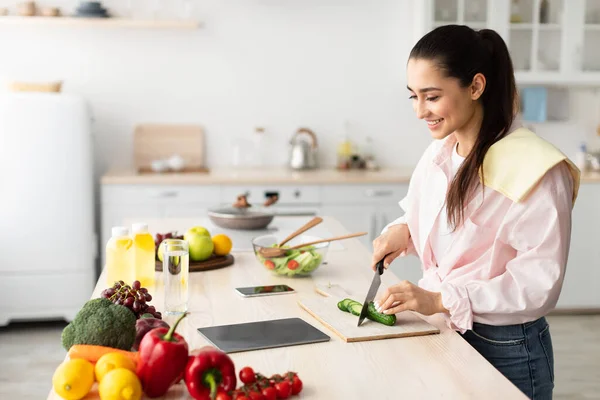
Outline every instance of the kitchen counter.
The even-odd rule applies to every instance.
[[[413,169],[407,168],[399,168],[381,169],[377,171],[360,170],[340,171],[332,168],[301,171],[296,171],[285,168],[271,167],[260,168],[233,169],[227,168],[215,168],[206,173],[147,173],[139,174],[132,169],[112,170],[106,173],[101,180],[101,184],[179,184],[202,185],[235,184],[334,184],[365,183],[408,183]]]
[[[359,170],[341,171],[334,169],[321,169],[302,171],[294,171],[289,169],[276,167],[272,168],[259,168],[236,169],[224,168],[215,168],[206,173],[145,173],[141,174],[132,169],[115,169],[109,171],[101,177],[101,184],[127,184],[178,185],[205,185],[238,184],[304,184],[308,185],[319,184],[331,184],[408,183],[412,173],[412,168],[385,168],[375,171]],[[582,174],[582,183],[600,183],[600,171],[591,171]]]
[[[329,251],[326,263],[309,278],[295,279],[275,276],[258,263],[251,252],[235,252],[235,265],[221,269],[190,274],[190,315],[181,322],[177,331],[188,340],[190,350],[210,344],[195,330],[200,327],[298,316],[330,336],[329,342],[231,354],[237,373],[243,366],[251,366],[256,371],[268,375],[295,370],[304,382],[304,388],[299,398],[308,399],[393,399],[397,398],[450,399],[517,399],[526,397],[455,332],[447,328],[440,316],[424,318],[440,330],[440,334],[350,343],[344,341],[299,306],[298,301],[303,298],[316,298],[320,296],[315,290],[316,285],[338,285],[349,292],[364,295],[373,276],[369,267],[370,253],[356,238],[344,241],[344,251]],[[296,294],[250,298],[243,298],[233,291],[236,286],[287,284],[296,289]],[[194,219],[182,220],[159,219],[147,221],[152,231],[159,230],[180,229],[182,224],[193,226]],[[336,236],[348,232],[337,220],[326,217],[322,227]],[[184,384],[174,385],[164,399],[190,399]],[[159,283],[156,288],[149,288],[153,298],[151,304],[162,310],[163,293]],[[392,273],[383,273],[381,290],[399,281]],[[91,298],[97,297],[105,287],[103,272]],[[98,398],[96,386],[87,398]],[[58,396],[51,390],[48,399],[59,400]],[[165,317],[168,323],[173,324],[174,317]]]

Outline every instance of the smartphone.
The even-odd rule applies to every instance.
[[[287,285],[272,285],[268,286],[262,286],[244,287],[234,288],[241,296],[246,297],[251,297],[272,295],[290,293],[295,292],[295,290]]]

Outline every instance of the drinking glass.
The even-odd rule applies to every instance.
[[[189,280],[189,250],[187,241],[176,239],[166,239],[161,244],[163,255],[163,267],[164,297],[164,312],[168,315],[179,315],[185,313],[188,308],[188,302],[189,296],[188,292]]]

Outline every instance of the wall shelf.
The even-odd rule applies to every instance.
[[[157,29],[183,29],[188,30],[197,29],[201,27],[200,23],[196,21],[163,20],[141,20],[121,18],[94,18],[72,17],[49,17],[35,16],[31,17],[11,16],[0,16],[0,26],[5,25],[23,25],[46,26],[98,27],[117,28]]]
[[[520,30],[522,31],[533,30],[536,25],[529,23],[511,23],[510,25],[510,29],[513,30]],[[561,29],[561,25],[559,24],[538,24],[537,26],[540,31],[557,31]]]
[[[535,72],[525,71],[515,71],[515,78],[518,85],[533,85],[556,86],[562,86],[566,85],[573,86],[585,86],[600,87],[600,71],[593,71],[579,72],[571,74],[566,74],[556,71],[539,71]]]
[[[477,21],[468,21],[460,22],[460,23],[456,21],[435,21],[434,23],[434,27],[438,27],[446,25],[457,24],[462,25],[466,25],[472,28],[473,29],[477,29],[477,30],[486,28],[486,24],[485,22]]]

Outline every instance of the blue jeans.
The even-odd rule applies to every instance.
[[[554,363],[552,343],[548,323],[544,317],[524,324],[501,326],[494,326],[477,323],[473,323],[473,328],[461,336],[485,358],[527,396],[531,399],[538,400],[551,399],[554,386]]]

